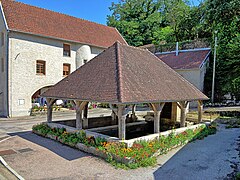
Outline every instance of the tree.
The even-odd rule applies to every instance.
[[[167,0],[169,1],[165,1],[165,5],[166,17],[167,23],[170,25],[174,32],[175,40],[179,42],[181,40],[182,40],[180,33],[181,29],[180,27],[181,27],[183,20],[187,19],[187,17],[189,17],[190,10],[190,6],[189,6],[182,0]]]
[[[212,32],[218,31],[218,46],[217,51],[216,74],[216,84],[217,96],[221,97],[225,94],[229,93],[235,96],[240,100],[240,77],[239,79],[240,73],[240,10],[239,12],[240,6],[240,0],[206,0],[206,6],[205,23],[208,27],[205,28],[210,28]]]
[[[162,14],[160,10],[162,3],[161,1],[149,0],[123,0],[116,4],[114,2],[110,8],[113,14],[107,17],[107,25],[117,28],[129,44],[134,46],[138,46],[146,44],[151,44],[154,39],[154,33],[162,26],[163,22],[163,18]]]

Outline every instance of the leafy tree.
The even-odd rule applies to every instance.
[[[159,29],[159,28],[163,22],[163,18],[161,13],[159,10],[161,5],[161,1],[147,0],[123,0],[116,4],[114,2],[110,8],[113,13],[112,15],[107,17],[107,25],[112,26],[117,28],[126,40],[130,45],[138,46],[146,44],[152,43],[153,39],[153,35],[155,31]]]
[[[240,6],[240,1],[236,0],[206,0],[206,13],[205,20],[212,32],[218,31],[218,44],[217,51],[216,74],[216,87],[217,97],[222,97],[225,93],[230,93],[240,99],[240,82],[239,78],[240,74],[240,10],[239,12]]]
[[[189,6],[182,0],[169,0],[165,2],[166,19],[169,25],[170,25],[174,32],[175,40],[178,41],[182,40],[180,33],[181,29],[180,27],[181,27],[183,20],[187,19],[188,16],[190,12],[190,6]]]

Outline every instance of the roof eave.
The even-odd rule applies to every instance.
[[[189,101],[189,102],[194,101],[203,100],[201,101],[209,100],[209,99],[207,96],[206,98],[202,97],[203,98],[187,99],[171,100],[162,100],[148,101],[132,102],[124,102],[114,101],[98,100],[82,99],[73,98],[61,97],[51,96],[47,96],[41,95],[41,97],[56,99],[72,100],[88,102],[97,102],[101,103],[118,104],[126,104],[124,105],[131,104],[144,104],[153,103],[166,102],[164,103],[172,102]]]
[[[91,46],[105,49],[108,48],[108,47],[96,45],[89,43],[82,42],[78,41],[69,40],[69,39],[60,38],[52,36],[45,36],[41,34],[36,34],[32,33],[19,30],[13,29],[9,29],[9,31],[20,33],[31,35],[32,35],[45,38],[53,39],[67,42],[81,44],[87,45]]]

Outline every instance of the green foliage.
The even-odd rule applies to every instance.
[[[239,78],[240,70],[240,55],[239,51],[240,45],[240,10],[239,12],[240,6],[240,1],[236,0],[208,0],[205,2],[206,6],[205,21],[206,23],[205,27],[208,27],[212,32],[217,31],[218,41],[217,53],[216,72],[216,98],[220,98],[217,100],[221,100],[221,97],[225,94],[230,93],[238,99],[240,98],[240,82]],[[207,80],[210,84],[212,79],[207,76]],[[210,89],[206,89],[206,91],[210,91]],[[212,67],[212,64],[209,65]],[[211,73],[208,75],[211,76]]]
[[[240,172],[237,172],[236,175],[235,179],[236,177],[236,180],[240,180]]]
[[[168,0],[164,1],[148,0],[123,0],[118,3],[112,3],[110,9],[113,13],[107,17],[107,24],[110,26],[116,27],[124,37],[129,44],[134,46],[138,46],[152,43],[157,44],[167,42],[179,41],[193,39],[200,34],[203,30],[199,24],[203,16],[203,6],[198,8],[189,5],[188,1],[182,0]]]
[[[173,132],[167,136],[161,136],[151,141],[140,141],[134,142],[131,148],[126,148],[125,143],[108,142],[103,138],[98,137],[96,138],[92,136],[90,137],[86,137],[86,133],[83,131],[77,131],[72,133],[66,132],[66,129],[62,128],[51,128],[45,124],[41,124],[33,127],[33,131],[36,131],[45,137],[48,134],[57,136],[60,141],[70,146],[74,147],[78,143],[82,143],[88,146],[92,146],[99,150],[108,154],[108,159],[106,160],[118,168],[129,169],[134,169],[139,167],[143,167],[154,166],[157,162],[156,156],[167,153],[170,150],[178,146],[185,144],[190,141],[198,139],[202,139],[208,135],[216,133],[216,126],[217,125],[213,124],[208,127],[200,127],[196,129],[192,130],[187,130],[177,135]],[[127,164],[116,162],[113,157],[113,156],[124,159],[132,159],[133,161]]]
[[[114,13],[107,17],[107,24],[110,26],[116,27],[124,37],[130,45],[138,46],[146,44],[152,43],[153,39],[153,33],[160,28],[163,22],[163,18],[162,14],[160,10],[162,3],[161,1],[147,0],[123,0],[118,3],[112,3],[110,10]]]
[[[72,146],[76,145],[78,143],[82,143],[88,146],[99,147],[97,146],[102,146],[101,144],[105,142],[106,144],[106,140],[103,138],[97,137],[96,140],[93,136],[89,137],[86,137],[86,135],[85,131],[82,130],[71,133],[67,132],[65,128],[51,128],[46,124],[41,124],[33,126],[33,131],[36,131],[43,136],[46,136],[47,134],[56,136],[59,140]]]

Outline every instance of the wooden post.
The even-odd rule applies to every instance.
[[[198,123],[201,123],[202,122],[203,108],[203,102],[200,100],[198,100]]]
[[[181,109],[181,114],[180,127],[185,127],[186,116],[187,112],[186,109],[188,105],[188,101],[182,101],[177,103],[178,107]]]
[[[153,109],[154,113],[154,133],[159,133],[160,131],[160,116],[163,108],[165,104],[166,103],[151,103],[151,108]]]
[[[135,111],[136,111],[136,105],[134,103],[132,106],[132,117],[133,121],[136,121],[137,119]]]
[[[125,140],[126,136],[126,120],[127,112],[125,110],[125,105],[118,105],[117,113],[118,119],[118,135],[119,139],[124,140]]]
[[[76,128],[80,130],[83,128],[83,123],[82,112],[87,103],[88,102],[79,101],[75,101],[76,107]]]
[[[114,108],[114,105],[109,103],[109,106],[112,111],[111,115],[112,119],[113,122],[112,122],[114,126],[117,122],[117,112],[118,114],[117,109],[118,108]]]
[[[52,107],[56,100],[57,99],[47,98],[46,97],[47,105],[47,121],[48,123],[52,122]]]
[[[176,102],[172,102],[172,108],[171,115],[171,119],[174,123],[174,127],[175,127],[177,119],[177,103]]]
[[[89,105],[88,101],[84,108],[84,112],[83,117],[87,119],[88,113],[88,103]]]

